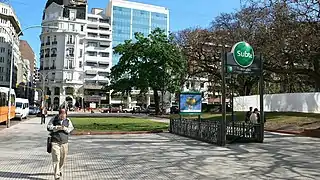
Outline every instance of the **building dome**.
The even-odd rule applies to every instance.
[[[46,4],[45,9],[50,6],[54,1],[56,4],[63,5],[64,1],[65,0],[48,0]]]

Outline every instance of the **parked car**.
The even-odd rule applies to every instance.
[[[120,113],[121,112],[121,108],[120,107],[112,106],[108,105],[110,106],[108,106],[101,108],[101,112],[104,113]]]
[[[130,108],[126,108],[122,109],[122,112],[127,113],[132,113],[135,108],[136,110],[141,108],[139,107],[141,106],[133,106]]]
[[[171,107],[170,110],[170,114],[178,114],[179,112],[179,106],[175,105]]]
[[[156,109],[155,111],[155,105],[149,105],[147,108],[147,113],[150,114],[155,114]]]
[[[38,115],[36,114],[40,113],[40,109],[37,107],[30,106],[29,109],[29,115]]]

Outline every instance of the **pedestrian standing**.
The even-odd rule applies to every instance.
[[[45,124],[46,117],[47,115],[47,111],[46,107],[43,106],[41,110],[41,124]]]
[[[67,113],[65,109],[60,109],[58,115],[52,118],[48,124],[47,129],[50,133],[52,145],[52,157],[54,172],[54,176],[56,180],[60,179],[62,175],[62,171],[68,152],[68,139],[71,132],[74,128],[69,118],[67,118]]]

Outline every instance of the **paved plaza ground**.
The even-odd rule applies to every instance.
[[[232,144],[225,147],[220,147],[166,133],[161,134],[131,135],[85,136],[72,136],[70,142],[68,159],[62,179],[71,180],[115,179],[142,180],[191,179],[206,179],[210,180],[219,179],[223,180],[236,179],[252,180],[295,179],[307,180],[320,178],[320,139],[267,133],[264,144]],[[0,179],[39,180],[53,179],[51,160],[50,154],[46,153],[46,139],[48,134],[45,125],[40,125],[40,118],[34,118],[11,127],[10,129],[0,129]]]

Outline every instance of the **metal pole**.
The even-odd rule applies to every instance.
[[[264,86],[263,69],[263,56],[260,54],[259,58],[260,62],[260,79],[259,86],[260,102],[260,136],[258,141],[262,143],[264,140],[264,117],[265,119],[264,112]]]
[[[234,94],[234,87],[235,81],[233,76],[231,74],[231,76],[232,90],[231,88],[232,92],[231,90],[231,104],[232,116],[232,120],[234,123],[234,100],[233,102]]]
[[[7,123],[7,128],[11,127],[10,126],[10,122],[11,104],[11,95],[12,87],[13,75],[14,55],[13,56],[14,48],[14,40],[20,36],[24,30],[30,29],[33,28],[44,27],[53,28],[53,26],[47,26],[37,25],[33,25],[35,26],[30,26],[22,30],[18,33],[13,36],[8,32],[6,28],[2,27],[11,38],[12,51],[11,54],[10,72],[9,88],[8,101],[8,119],[6,125]],[[54,28],[56,28],[55,26]]]
[[[222,117],[220,133],[220,141],[219,145],[224,146],[225,146],[226,142],[226,92],[225,87],[226,81],[225,77],[226,73],[225,70],[226,58],[225,46],[223,46],[222,57],[221,73],[222,75]]]
[[[44,90],[45,86],[45,76],[42,74],[41,73],[43,83],[42,81],[42,108],[44,108],[45,104],[45,88]]]
[[[12,88],[13,74],[14,58],[13,54],[14,50],[14,40],[15,36],[12,37],[9,32],[8,32],[6,28],[2,27],[2,29],[4,29],[9,37],[10,38],[11,36],[11,54],[10,71],[9,84],[8,101],[8,117],[7,122],[6,124],[8,129],[10,126],[11,121],[10,123],[11,118],[10,120],[11,108],[11,94]]]

